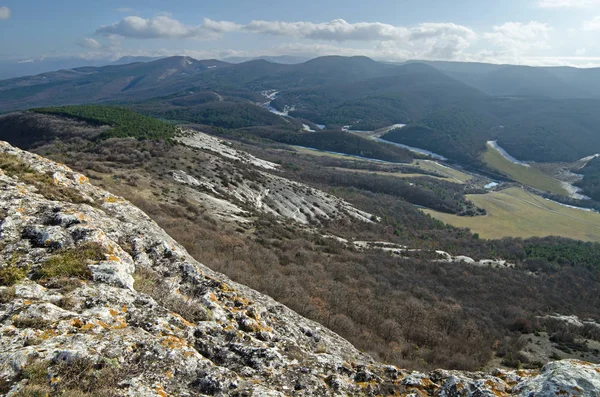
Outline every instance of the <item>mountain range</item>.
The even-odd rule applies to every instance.
[[[596,132],[600,117],[596,111],[600,102],[600,69],[540,68],[521,66],[442,62],[409,62],[401,65],[378,62],[365,57],[327,56],[292,65],[258,59],[235,64],[217,60],[198,60],[188,57],[171,57],[152,61],[97,67],[82,67],[0,81],[0,113],[35,107],[90,103],[112,103],[130,107],[156,117],[230,128],[239,127],[244,123],[223,121],[231,117],[248,117],[253,120],[249,125],[286,125],[301,127],[302,123],[326,125],[331,130],[345,126],[359,130],[372,130],[396,124],[408,124],[403,133],[389,136],[392,140],[433,151],[460,163],[477,166],[487,140],[496,140],[514,156],[522,160],[542,162],[573,161],[600,152],[600,138]],[[268,113],[262,104],[269,101],[263,92],[273,93],[272,107],[302,121],[289,123]]]

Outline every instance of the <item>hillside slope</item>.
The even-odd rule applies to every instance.
[[[298,315],[268,297],[232,281],[195,261],[186,251],[138,209],[126,201],[89,184],[85,177],[57,164],[1,142],[0,148],[3,164],[0,176],[2,252],[1,257],[0,316],[1,320],[0,391],[12,397],[69,392],[84,395],[126,395],[163,396],[172,394],[301,396],[344,395],[410,395],[426,393],[472,395],[521,395],[561,392],[590,396],[600,393],[600,366],[575,361],[564,361],[547,364],[540,373],[528,371],[489,374],[439,371],[429,374],[407,373],[395,367],[378,365],[334,333]]]

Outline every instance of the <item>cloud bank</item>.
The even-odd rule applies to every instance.
[[[538,5],[543,8],[587,8],[600,5],[600,0],[540,0]]]
[[[160,38],[175,39],[179,38],[208,39],[215,38],[215,34],[225,33],[238,30],[238,25],[232,22],[221,21],[222,22],[205,19],[203,23],[197,26],[192,26],[184,24],[177,20],[167,15],[160,15],[153,18],[146,19],[136,16],[128,16],[115,23],[98,28],[95,33],[98,35],[109,36],[118,36],[127,38],[148,39],[156,39]]]
[[[239,56],[280,55],[293,55],[309,57],[323,55],[365,55],[379,60],[400,61],[411,59],[464,61],[542,65],[580,64],[597,65],[599,58],[593,57],[590,49],[581,50],[586,45],[583,41],[576,47],[569,50],[570,56],[549,56],[562,45],[556,31],[548,24],[539,21],[521,22],[508,22],[477,32],[469,27],[453,23],[424,23],[408,26],[401,26],[375,22],[361,22],[351,23],[342,19],[335,19],[327,22],[255,20],[245,24],[222,20],[203,19],[199,24],[186,24],[168,14],[164,14],[149,18],[127,16],[114,23],[97,28],[94,38],[82,39],[79,44],[94,53],[125,52],[120,45],[129,39],[146,40],[218,40],[227,35],[253,35],[279,38],[278,42],[268,41],[268,47],[249,49],[241,48],[226,50]],[[220,52],[206,49],[213,47],[182,41],[189,49],[173,51],[180,54],[186,53],[194,57],[223,57]],[[597,0],[541,0],[548,7],[570,7],[581,6]],[[588,21],[580,30],[600,30],[600,17]],[[153,55],[172,53],[168,50],[146,50]],[[112,41],[117,44],[100,44],[105,40]]]
[[[10,8],[3,6],[1,7],[0,8],[0,20],[6,20],[10,18],[11,16],[11,12]]]

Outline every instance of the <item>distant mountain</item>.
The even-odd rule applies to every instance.
[[[100,67],[83,67],[28,77],[0,81],[0,111],[7,111],[32,107],[99,102],[115,100],[140,100],[173,93],[189,88],[199,74],[216,69],[230,66],[230,64],[216,60],[206,60],[200,61],[187,57],[169,57],[146,63],[136,63],[124,65],[115,65]]]
[[[79,58],[31,58],[33,59],[11,60],[6,60],[0,61],[0,80],[35,75],[65,69],[70,69],[85,66],[103,66],[111,63],[109,59],[101,60],[87,60]]]
[[[513,155],[522,160],[549,161],[571,161],[600,152],[600,137],[597,132],[600,119],[597,110],[600,105],[600,69],[546,68],[468,63],[434,62],[411,62],[399,65],[378,62],[366,57],[326,56],[295,64],[281,64],[262,59],[235,64],[214,60],[201,60],[178,56],[149,61],[97,67],[85,66],[0,81],[0,113],[34,107],[94,103],[115,103],[132,107],[147,114],[184,122],[205,123],[226,128],[285,125],[293,129],[305,122],[324,124],[331,128],[346,126],[356,130],[372,130],[395,124],[409,124],[404,130],[391,135],[396,142],[431,150],[463,164],[476,164],[487,139],[495,139]],[[271,105],[281,111],[287,110],[296,120],[283,121],[258,105],[267,101],[263,91],[278,91]],[[143,60],[139,58],[123,58],[120,62]]]
[[[255,60],[265,60],[273,63],[288,64],[297,64],[306,62],[310,60],[310,57],[291,56],[285,55],[280,56],[270,56],[248,57],[231,57],[223,58],[222,60],[229,63],[241,63],[250,61]]]
[[[414,63],[398,66],[379,64],[369,68],[371,60],[356,58],[344,68],[339,65],[340,59],[324,59],[320,58],[303,65],[299,65],[295,81],[309,81],[313,83],[317,80],[324,84],[307,84],[308,88],[289,89],[281,94],[273,104],[281,109],[285,107],[297,109],[291,114],[324,124],[350,125],[354,129],[375,129],[393,124],[414,122],[429,112],[441,107],[452,106],[460,102],[477,103],[486,99],[486,95],[479,91],[446,75],[426,64]],[[325,76],[330,76],[326,80],[317,78],[319,71]],[[311,77],[301,78],[300,71]]]
[[[165,57],[156,57],[136,56],[125,56],[118,59],[118,60],[111,63],[113,65],[123,65],[132,63],[145,62],[150,62],[164,58]]]
[[[506,65],[499,65],[479,63],[443,62],[435,61],[423,61],[452,77],[484,92],[489,95],[496,96],[510,96],[559,99],[590,98],[600,98],[600,69],[583,69],[566,67],[560,68],[554,68]]]

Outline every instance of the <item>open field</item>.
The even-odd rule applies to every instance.
[[[511,178],[520,183],[541,190],[557,194],[568,196],[570,194],[561,185],[560,181],[552,177],[533,167],[529,167],[511,162],[489,144],[483,156],[483,160],[491,167],[507,175]]]
[[[434,161],[428,160],[414,160],[410,165],[420,168],[427,171],[432,171],[444,176],[444,177],[453,182],[464,183],[468,181],[472,178],[470,175],[449,167],[444,166]],[[303,147],[293,146],[293,147],[297,153],[323,157],[323,156],[341,159],[348,159],[348,158],[366,161],[377,161],[375,160],[363,159],[357,158],[353,156],[334,153],[321,151],[321,150],[305,148]],[[398,177],[409,177],[410,174],[402,174],[398,173]],[[416,174],[413,176],[421,176],[423,175]],[[382,173],[386,175],[390,173]]]
[[[500,191],[481,195],[467,195],[468,199],[472,201],[478,206],[487,210],[487,216],[471,217],[462,217],[429,210],[423,211],[438,219],[455,226],[469,228],[483,238],[522,237],[547,236],[554,235],[587,241],[595,241],[600,242],[600,214],[567,207],[544,199],[519,188],[511,188]]]
[[[400,178],[409,178],[426,177],[445,181],[456,182],[454,179],[449,179],[445,177],[442,177],[424,174],[416,173],[387,172],[383,171],[377,171],[365,170],[353,169],[334,167],[335,170],[342,171],[362,173],[370,174],[374,174],[386,176],[392,176]]]
[[[424,170],[431,171],[435,172],[446,177],[453,182],[457,182],[464,183],[472,179],[472,176],[455,169],[442,165],[434,161],[428,160],[414,160],[411,165],[418,167]]]
[[[359,160],[370,161],[367,159],[361,159],[357,157],[351,155],[347,155],[336,153],[328,152],[316,149],[312,149],[298,146],[291,146],[297,153],[301,154],[305,154],[314,156],[325,157],[329,157],[341,159],[354,159]]]

